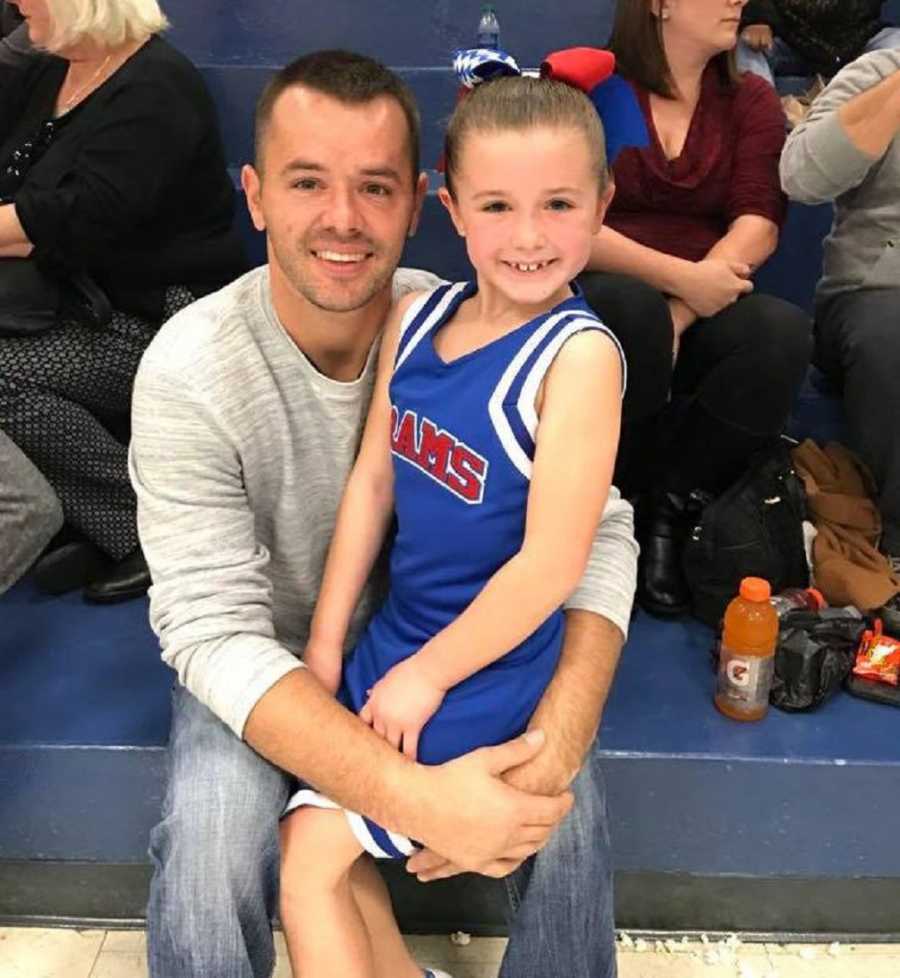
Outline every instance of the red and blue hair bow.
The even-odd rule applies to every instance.
[[[628,147],[643,148],[649,144],[649,135],[644,117],[632,88],[623,78],[615,73],[615,57],[612,52],[595,48],[575,47],[548,54],[540,66],[540,76],[560,81],[584,92],[596,108],[605,131],[607,160],[611,166],[621,150]],[[500,76],[523,74],[514,58],[503,51],[487,49],[458,50],[454,59],[454,70],[462,86],[467,89]]]

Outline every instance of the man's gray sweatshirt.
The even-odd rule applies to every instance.
[[[161,329],[143,358],[135,383],[130,464],[137,496],[140,538],[152,572],[151,624],[159,636],[164,660],[177,671],[180,681],[240,736],[253,705],[284,675],[302,665],[297,658],[305,646],[341,493],[356,453],[374,381],[377,353],[374,347],[359,380],[337,382],[320,374],[281,327],[272,305],[266,266],[180,312]],[[582,584],[567,606],[595,611],[627,633],[635,582],[636,556],[631,507],[612,490]],[[395,274],[394,295],[433,287],[439,280],[427,273],[401,269]],[[385,581],[375,574],[355,615],[348,648],[371,612]]]
[[[816,296],[820,301],[850,290],[900,287],[900,138],[895,137],[885,153],[875,160],[854,145],[838,118],[838,109],[846,102],[884,80],[900,68],[900,49],[869,52],[842,70],[814,102],[805,121],[789,135],[780,163],[782,187],[791,198],[809,204],[836,201],[833,229],[825,241],[823,273]]]

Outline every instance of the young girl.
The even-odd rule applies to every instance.
[[[558,80],[503,76],[478,87],[455,110],[445,140],[446,187],[439,195],[466,244],[477,280],[407,297],[385,330],[373,400],[359,455],[343,498],[305,657],[308,668],[366,722],[412,759],[436,765],[483,745],[500,743],[523,732],[556,667],[561,646],[562,606],[583,573],[608,492],[616,450],[625,369],[618,344],[570,284],[584,266],[610,197],[602,128],[596,110],[584,93]],[[422,978],[394,922],[385,887],[368,856],[400,858],[414,851],[413,843],[303,788],[293,797],[283,823],[281,914],[294,974],[307,978]],[[389,596],[346,663],[341,655],[350,616],[394,514],[398,525],[391,553]]]

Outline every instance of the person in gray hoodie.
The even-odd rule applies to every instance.
[[[51,487],[40,473],[10,439],[0,431],[0,595],[13,585],[28,569],[63,524],[63,515],[61,505]]]
[[[878,502],[884,524],[882,548],[900,570],[900,425],[900,312],[900,48],[867,53],[841,71],[813,104],[807,119],[789,135],[780,164],[783,189],[794,199],[809,204],[835,201],[834,225],[825,242],[823,277],[818,284],[816,302],[816,364],[842,385],[850,445],[872,470],[879,490]]]

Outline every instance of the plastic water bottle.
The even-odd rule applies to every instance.
[[[770,602],[775,609],[780,620],[792,611],[797,610],[818,611],[828,606],[821,592],[814,588],[789,588],[770,598]]]
[[[498,49],[500,41],[500,27],[494,6],[490,4],[483,4],[477,31],[477,44],[478,48]]]

